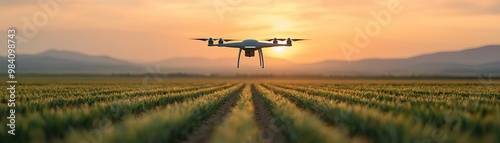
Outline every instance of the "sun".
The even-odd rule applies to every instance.
[[[285,51],[285,47],[281,46],[277,47],[273,47],[273,50],[277,53],[281,53]]]
[[[278,22],[280,23],[275,23],[274,28],[275,30],[280,31],[285,31],[289,30],[289,24],[285,22]]]

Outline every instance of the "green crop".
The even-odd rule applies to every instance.
[[[37,77],[23,79],[16,87],[16,124],[15,136],[6,133],[10,128],[6,125],[9,120],[0,120],[1,126],[0,142],[180,142],[187,141],[200,131],[209,138],[202,142],[223,143],[250,143],[269,142],[266,137],[270,135],[280,136],[272,142],[358,142],[439,143],[470,142],[487,143],[500,142],[500,83],[495,80],[486,83],[480,80],[452,79],[448,80],[438,79],[323,79],[233,78],[164,78],[160,81],[149,80],[149,84],[144,84],[144,78],[90,77],[86,78],[70,77]],[[0,111],[5,117],[11,108],[7,106],[0,106]],[[8,96],[0,96],[0,103],[7,105]],[[8,90],[3,90],[4,95],[8,95]]]

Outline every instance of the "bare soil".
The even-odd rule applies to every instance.
[[[277,118],[273,117],[270,111],[266,106],[263,100],[258,93],[254,87],[252,87],[252,101],[254,108],[255,112],[255,116],[254,116],[261,131],[259,134],[258,138],[258,142],[269,143],[280,143],[285,142],[285,139],[282,133],[282,127],[283,127],[277,120]]]
[[[185,143],[205,143],[209,141],[212,134],[215,128],[216,127],[223,122],[224,118],[230,113],[232,108],[236,105],[242,91],[242,88],[236,92],[219,107],[216,112],[209,117],[205,120],[203,122],[201,126],[196,128],[187,138],[187,139],[181,142]]]

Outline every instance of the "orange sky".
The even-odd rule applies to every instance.
[[[319,0],[315,1],[299,0],[185,0],[67,0],[41,0],[44,4],[31,0],[19,0],[17,1],[0,1],[0,31],[5,34],[8,27],[15,27],[19,30],[18,37],[23,37],[27,40],[18,43],[18,52],[26,54],[39,53],[49,49],[55,49],[75,51],[92,55],[107,55],[117,58],[135,62],[149,62],[175,57],[202,57],[209,58],[236,57],[238,50],[212,47],[207,47],[205,42],[191,41],[186,39],[194,37],[261,38],[286,37],[314,39],[310,41],[296,42],[293,47],[282,50],[264,49],[265,56],[277,57],[300,63],[316,62],[328,59],[345,60],[352,60],[368,58],[400,58],[441,51],[457,50],[491,44],[500,44],[500,0],[456,0],[452,1],[442,0],[388,0],[374,1],[370,0],[344,1]],[[368,43],[356,46],[356,39],[359,35],[356,28],[364,32],[367,25],[380,27],[369,27]],[[389,12],[391,19],[381,24],[371,13]],[[27,21],[32,23],[37,32],[26,30]],[[353,46],[346,50],[342,43]],[[6,39],[6,35],[1,33],[0,38]],[[6,46],[2,45],[2,49],[6,50]],[[33,17],[37,18],[38,22],[34,21]]]

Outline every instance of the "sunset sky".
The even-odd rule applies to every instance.
[[[307,0],[154,0],[64,0],[68,2],[49,0],[41,0],[42,3],[57,4],[49,6],[49,10],[37,0],[1,0],[0,5],[0,33],[6,33],[7,28],[16,27],[18,31],[17,37],[24,37],[26,41],[18,41],[18,53],[35,54],[51,49],[74,51],[92,55],[105,55],[133,62],[150,62],[175,57],[236,58],[238,50],[213,47],[207,47],[205,42],[187,40],[192,37],[216,37],[246,39],[251,37],[256,39],[277,37],[306,38],[313,40],[294,43],[293,47],[282,49],[265,49],[264,53],[266,57],[276,57],[299,63],[308,63],[331,59],[337,60],[375,58],[402,58],[441,51],[459,50],[491,44],[500,44],[500,0],[359,0],[355,1]],[[379,32],[372,32],[372,36],[368,36],[370,43],[347,56],[340,45],[343,43],[355,46],[356,29],[365,30],[366,25],[375,24],[380,25]],[[381,13],[389,10],[399,2],[398,13],[390,13],[390,21],[381,25],[371,13]],[[38,32],[25,30],[29,22]],[[7,39],[5,34],[0,34],[0,38]],[[6,51],[6,45],[2,44],[2,50]]]

